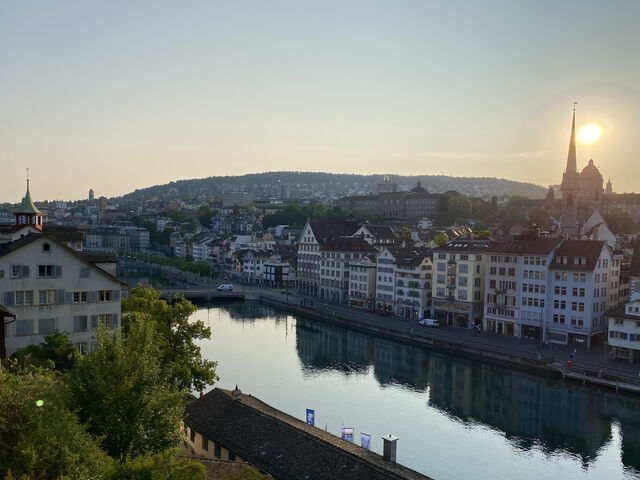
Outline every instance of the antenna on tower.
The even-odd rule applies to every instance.
[[[27,166],[26,171],[26,175],[27,189],[29,189],[29,169]]]
[[[574,101],[573,104],[573,111],[575,114],[575,109],[576,107],[575,106],[580,102]]]

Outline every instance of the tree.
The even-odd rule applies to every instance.
[[[119,466],[112,475],[112,480],[141,480],[145,479],[156,480],[204,480],[206,477],[206,469],[202,464],[194,460],[186,458],[179,458],[176,451],[171,449],[154,455],[149,454],[129,459],[123,464]]]
[[[10,366],[12,373],[5,369],[0,372],[0,452],[0,478],[4,478],[10,469],[14,477],[25,475],[30,478],[67,479],[101,479],[112,467],[112,461],[100,448],[98,441],[88,433],[68,406],[70,397],[68,388],[53,371],[40,368],[21,369],[16,360]]]
[[[486,230],[482,230],[477,232],[476,233],[476,237],[480,239],[487,239],[491,238],[492,235],[490,231]]]
[[[445,246],[449,240],[449,239],[448,235],[443,231],[441,231],[435,236],[434,241],[439,247]]]
[[[539,226],[545,228],[549,228],[552,224],[551,219],[547,211],[539,207],[534,207],[529,213],[529,221]]]
[[[31,365],[36,366],[50,366],[62,371],[66,370],[72,367],[76,358],[79,356],[79,352],[71,341],[67,332],[60,332],[57,328],[54,332],[47,334],[44,338],[44,342],[37,345],[31,345],[14,353],[11,358],[15,359],[24,367]]]
[[[80,358],[68,377],[73,400],[81,421],[87,424],[90,433],[103,438],[103,447],[109,455],[121,462],[130,456],[153,454],[177,446],[181,439],[181,422],[184,411],[182,406],[183,394],[174,381],[166,375],[158,361],[160,348],[155,338],[155,324],[141,316],[131,323],[126,334],[111,332],[104,327],[98,329],[96,347],[88,354]]]
[[[626,212],[618,208],[616,208],[608,214],[602,215],[611,231],[615,234],[636,233],[637,227],[634,223],[633,218]]]
[[[212,385],[218,378],[215,372],[217,363],[202,358],[200,347],[195,344],[197,340],[209,339],[212,331],[201,321],[190,321],[190,317],[197,309],[193,304],[180,295],[176,296],[172,306],[160,298],[160,293],[149,286],[139,285],[130,290],[128,298],[122,301],[123,321],[123,331],[127,332],[137,322],[147,319],[152,323],[158,342],[158,362],[168,377],[172,379],[180,389],[201,391],[208,385]]]

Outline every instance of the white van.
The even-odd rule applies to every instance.
[[[431,319],[427,318],[419,321],[420,326],[431,327],[439,327],[439,320],[437,319]]]
[[[217,287],[218,292],[219,291],[232,291],[233,289],[233,285],[231,284],[222,284]]]

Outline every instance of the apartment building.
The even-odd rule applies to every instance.
[[[485,284],[484,329],[496,333],[519,338],[534,338],[539,340],[544,337],[544,319],[548,317],[548,303],[549,267],[555,253],[563,241],[559,238],[539,238],[532,240],[520,240],[494,244],[489,249],[485,272]]]
[[[395,251],[395,314],[402,318],[416,320],[430,317],[431,313],[432,283],[432,251],[424,248],[403,248]]]
[[[322,256],[321,251],[321,247],[329,240],[345,236],[352,236],[358,228],[358,225],[352,222],[312,221],[307,221],[300,237],[298,244],[298,261],[296,279],[297,287],[298,291],[306,295],[318,297],[320,294],[320,277]]]
[[[351,261],[358,261],[369,254],[375,253],[378,251],[361,237],[339,237],[327,241],[321,246],[320,277],[320,286],[319,295],[320,299],[332,303],[347,303],[349,295],[350,265]]]
[[[376,258],[376,309],[378,312],[392,314],[395,309],[395,273],[396,267],[395,263],[396,257],[396,251],[390,247],[386,247],[379,252]]]
[[[435,249],[433,253],[432,315],[442,324],[467,328],[471,328],[482,323],[483,311],[483,300],[485,288],[485,266],[490,244],[489,240],[455,240],[442,247]]]
[[[58,329],[69,333],[71,340],[81,352],[88,351],[93,341],[94,329],[101,323],[113,328],[120,327],[120,290],[123,283],[113,276],[112,260],[103,256],[85,256],[45,234],[28,234],[18,240],[0,247],[0,301],[16,315],[16,321],[6,327],[6,349],[8,355],[29,345],[43,343],[45,335]]]
[[[364,254],[360,260],[352,260],[349,264],[349,291],[348,293],[350,306],[367,309],[373,309],[375,304],[376,288],[376,254]]]
[[[640,362],[640,239],[636,240],[630,268],[627,274],[630,281],[630,294],[629,301],[625,304],[620,304],[606,312],[605,317],[608,323],[608,341],[610,348],[610,358],[635,363]]]
[[[549,299],[549,317],[544,319],[547,342],[582,346],[588,348],[603,343],[606,339],[608,324],[605,318],[605,311],[618,305],[617,296],[617,288],[612,289],[612,285],[618,285],[619,280],[620,262],[622,257],[603,241],[577,240],[564,240],[556,253],[550,266]]]

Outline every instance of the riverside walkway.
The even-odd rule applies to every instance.
[[[404,320],[394,316],[384,316],[344,305],[326,304],[315,298],[304,297],[296,293],[287,295],[281,289],[245,287],[245,291],[259,290],[259,297],[265,303],[285,308],[303,314],[320,317],[359,329],[382,334],[389,334],[398,339],[421,345],[432,345],[478,355],[496,361],[502,361],[527,367],[532,367],[556,373],[573,380],[640,393],[640,366],[611,360],[610,361],[606,345],[585,349],[553,344],[543,345],[536,341],[515,338],[492,333],[447,326],[432,328],[420,326],[416,320]],[[567,365],[567,360],[571,360],[571,365]]]

